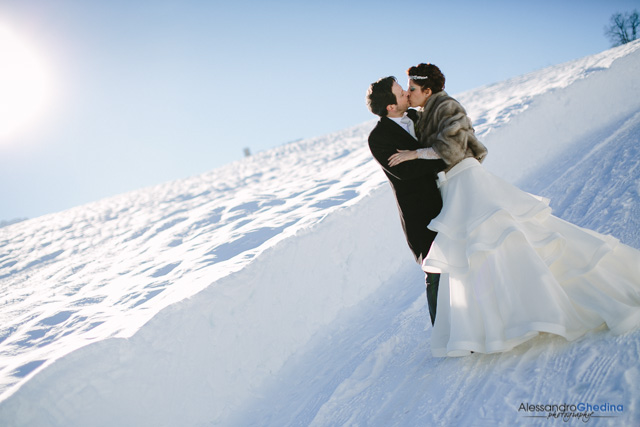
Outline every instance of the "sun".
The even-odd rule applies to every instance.
[[[20,37],[8,26],[0,22],[0,144],[9,137],[26,130],[35,124],[35,119],[43,112],[49,100],[50,90],[49,77],[46,68],[37,51],[24,39]]]

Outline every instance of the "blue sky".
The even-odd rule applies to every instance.
[[[373,119],[363,103],[367,85],[382,76],[396,75],[405,86],[405,69],[422,61],[438,64],[447,78],[446,91],[453,94],[605,50],[611,46],[602,31],[612,13],[640,9],[640,2],[619,0],[425,1],[258,1],[0,0],[0,21],[30,42],[38,50],[51,81],[52,92],[48,107],[24,129],[0,140],[0,220],[39,216],[131,190],[201,173],[242,158],[245,146],[254,153],[301,138],[319,136]]]

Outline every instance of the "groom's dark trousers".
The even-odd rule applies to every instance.
[[[388,158],[399,150],[414,150],[422,148],[418,141],[394,121],[386,117],[381,117],[375,128],[371,132],[368,140],[371,153],[378,162],[389,180],[395,195],[399,211],[401,223],[409,246],[415,257],[417,263],[421,263],[428,253],[436,233],[426,228],[430,221],[438,215],[442,207],[442,199],[436,183],[437,173],[445,169],[446,165],[442,160],[420,160],[407,161],[393,167],[389,167]],[[435,321],[437,296],[439,281],[439,275],[428,274],[426,278],[427,286],[427,296],[432,325]],[[415,111],[410,109],[408,115],[415,121],[416,116]]]

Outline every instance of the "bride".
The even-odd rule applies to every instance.
[[[444,91],[445,77],[436,65],[422,64],[408,69],[410,104],[420,112],[415,131],[424,149],[416,151],[401,151],[389,158],[390,166],[420,158],[429,158],[435,152],[447,163],[447,169],[439,174],[438,184],[443,200],[442,212],[427,226],[438,234],[422,266],[426,273],[443,273],[437,303],[438,310],[432,334],[432,352],[434,356],[465,356],[471,352],[490,353],[507,351],[543,332],[555,334],[573,340],[604,323],[615,333],[623,333],[640,326],[640,252],[621,243],[617,239],[579,227],[553,216],[547,200],[528,194],[485,170],[481,163],[488,151],[476,138],[471,123],[463,107]]]

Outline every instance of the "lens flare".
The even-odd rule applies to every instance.
[[[50,89],[49,77],[45,66],[37,52],[27,41],[20,37],[8,26],[0,22],[0,144],[9,137],[35,126],[36,120],[45,109],[49,101]]]

